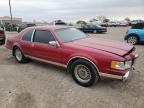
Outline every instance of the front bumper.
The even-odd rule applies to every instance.
[[[130,74],[132,74],[132,71],[130,71],[126,72],[126,73],[122,78],[123,81],[127,81],[125,80],[129,79]]]
[[[117,75],[113,73],[114,74],[107,73],[99,72],[100,77],[105,77],[113,79],[117,79],[125,81],[131,77],[133,72],[135,63],[136,63],[136,59],[138,58],[138,54],[134,52],[132,55],[133,55],[134,59],[132,61],[131,68],[126,71],[125,71],[124,75]],[[116,71],[115,70],[115,72],[116,72]]]
[[[113,79],[118,79],[123,81],[127,81],[125,80],[129,79],[131,73],[132,75],[132,70],[128,70],[125,74],[124,76],[115,75],[111,74],[103,73],[101,72],[99,73],[100,77],[105,77]]]

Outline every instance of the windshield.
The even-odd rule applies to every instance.
[[[63,28],[65,29],[60,29],[56,30],[56,33],[60,39],[63,43],[66,42],[68,42],[76,40],[82,39],[87,37],[86,34],[85,34],[79,30],[75,28]]]

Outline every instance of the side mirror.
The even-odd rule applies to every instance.
[[[58,48],[59,47],[60,47],[59,43],[56,41],[50,41],[49,44],[50,45]]]

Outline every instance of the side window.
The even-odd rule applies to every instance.
[[[83,27],[87,29],[89,27],[86,25]]]
[[[89,24],[90,28],[95,28],[95,26],[94,25],[90,25]]]
[[[52,34],[51,33],[51,32],[44,30],[37,30],[35,31],[34,40],[32,41],[37,42],[44,43],[48,44],[50,40],[51,41],[55,41],[55,40]]]
[[[33,32],[33,30],[31,30],[27,32],[23,35],[22,40],[29,41],[31,41],[31,37]]]
[[[144,24],[143,23],[139,23],[137,24],[132,26],[132,29],[144,29]]]

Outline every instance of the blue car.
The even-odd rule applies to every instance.
[[[134,45],[139,43],[144,42],[144,23],[138,23],[140,24],[133,25],[131,29],[128,30],[126,34],[125,39],[127,42],[127,43],[132,44]]]

